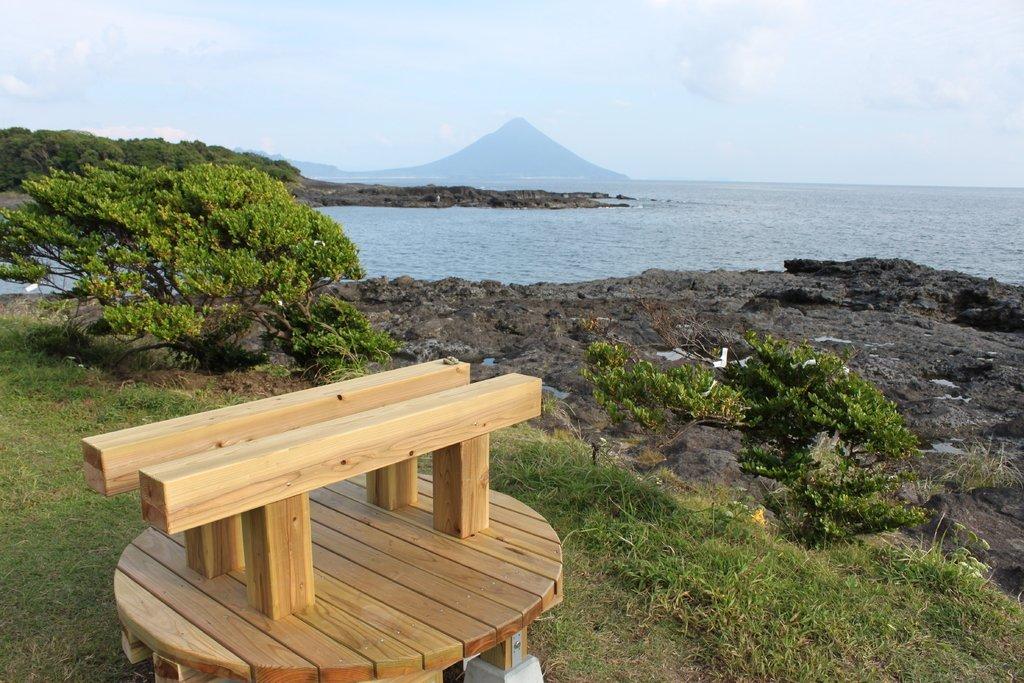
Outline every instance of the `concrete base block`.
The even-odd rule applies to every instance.
[[[521,663],[509,670],[505,671],[486,662],[477,657],[470,660],[466,663],[465,676],[465,683],[543,683],[543,676],[539,660],[530,654]]]

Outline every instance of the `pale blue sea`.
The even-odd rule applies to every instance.
[[[449,276],[523,283],[542,281],[564,282],[634,274],[649,268],[689,270],[732,269],[781,270],[787,258],[849,259],[869,256],[906,258],[926,265],[1024,284],[1024,189],[995,189],[652,181],[598,182],[549,182],[515,183],[477,183],[497,189],[527,186],[559,191],[591,190],[637,197],[631,208],[562,210],[444,209],[412,209],[332,206],[321,210],[340,221],[359,248],[368,274],[436,279]]]
[[[905,258],[928,265],[1024,285],[1024,189],[1003,189],[655,181],[540,181],[497,183],[466,183],[498,189],[529,187],[558,191],[591,190],[637,197],[630,208],[562,210],[430,209],[332,207],[321,210],[341,222],[358,246],[367,274],[435,279],[449,276],[523,283],[542,281],[564,282],[634,274],[649,268],[692,270],[729,269],[782,270],[785,258],[849,259],[868,256]],[[0,291],[20,291],[22,286],[0,283]]]

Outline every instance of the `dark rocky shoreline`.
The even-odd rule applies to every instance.
[[[932,525],[918,532],[922,538],[944,533],[960,521],[992,545],[980,557],[994,568],[994,579],[1013,595],[1024,589],[1024,493],[1019,487],[966,490],[940,476],[971,443],[980,441],[1002,450],[1013,466],[1024,471],[1024,288],[898,260],[863,259],[847,262],[797,260],[786,262],[786,272],[676,272],[652,270],[637,276],[568,284],[507,285],[492,281],[474,282],[453,278],[432,282],[403,277],[346,284],[336,289],[406,344],[398,362],[411,363],[450,355],[474,362],[477,378],[516,370],[544,377],[545,385],[562,398],[575,428],[595,442],[603,432],[633,445],[621,451],[640,468],[651,466],[643,454],[645,443],[623,428],[612,426],[594,403],[579,370],[587,343],[607,337],[632,343],[653,359],[671,363],[656,353],[669,350],[656,331],[659,317],[674,316],[707,344],[730,347],[733,359],[745,356],[743,330],[756,329],[795,341],[810,340],[815,347],[853,354],[849,365],[879,385],[899,406],[927,452],[918,467],[922,481],[907,487],[906,497],[940,511]],[[736,433],[701,426],[667,448],[663,464],[685,481],[739,487],[756,496],[754,482],[740,473],[734,455],[740,444]]]
[[[290,185],[289,188],[298,201],[312,207],[339,206],[358,206],[420,208],[448,208],[452,207],[532,209],[609,208],[629,207],[633,198],[622,195],[613,196],[598,192],[579,192],[559,193],[540,190],[488,190],[465,186],[441,186],[437,185],[401,186],[355,183],[336,183],[314,180],[302,177],[298,183]],[[0,196],[0,208],[15,208],[30,201],[28,195],[20,192],[2,192]]]
[[[314,207],[329,206],[365,206],[419,208],[449,208],[454,206],[478,208],[544,209],[628,207],[623,201],[633,199],[620,195],[613,197],[605,193],[591,192],[558,193],[539,190],[488,190],[465,186],[448,186],[428,185],[407,187],[376,184],[348,183],[335,183],[302,178],[300,183],[291,188],[294,195],[301,202]]]

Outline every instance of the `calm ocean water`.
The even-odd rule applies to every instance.
[[[1024,284],[1024,189],[994,189],[650,181],[599,182],[586,181],[543,181],[496,183],[466,183],[497,189],[529,187],[558,191],[591,190],[637,197],[631,208],[566,210],[426,209],[331,207],[321,210],[341,222],[358,247],[368,274],[436,279],[448,276],[522,283],[541,281],[563,282],[635,274],[652,267],[683,270],[738,269],[782,270],[784,259],[802,257],[840,260],[868,256],[904,258],[932,266]],[[0,283],[0,291],[20,291],[22,286]]]
[[[1009,282],[1024,283],[1024,189],[992,189],[647,181],[601,182],[481,183],[477,185],[498,189],[527,186],[558,191],[591,190],[637,197],[632,208],[563,210],[423,209],[332,207],[321,210],[343,223],[348,235],[359,245],[364,266],[370,276],[407,274],[417,278],[435,279],[449,276],[523,283],[542,281],[564,282],[634,274],[652,267],[683,270],[740,269],[782,270],[784,259],[800,257],[842,260],[868,256],[904,258],[939,268],[952,269]]]

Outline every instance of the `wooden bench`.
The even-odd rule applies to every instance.
[[[139,489],[143,516],[150,526],[123,551],[113,579],[125,653],[134,662],[152,655],[157,681],[251,680],[256,681],[440,681],[442,669],[478,654],[500,669],[510,669],[525,652],[525,628],[543,612],[562,601],[561,540],[542,516],[514,498],[488,490],[489,433],[540,414],[541,380],[513,374],[470,384],[470,365],[447,359],[83,439],[85,478],[91,487],[108,496]],[[418,473],[417,457],[432,452],[433,476]]]

